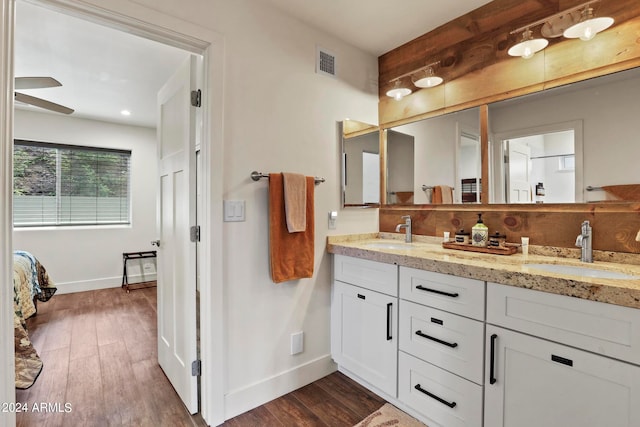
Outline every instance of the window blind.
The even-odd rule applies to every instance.
[[[14,225],[19,227],[30,226],[121,224],[130,224],[130,163],[131,151],[107,149],[19,140],[14,140],[14,164],[13,207]]]

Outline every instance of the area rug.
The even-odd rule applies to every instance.
[[[411,427],[425,427],[426,425],[398,409],[391,404],[387,403],[379,409],[371,414],[355,426],[353,427],[377,427],[388,426]]]

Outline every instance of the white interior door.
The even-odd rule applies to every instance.
[[[516,140],[506,141],[508,153],[508,170],[506,186],[507,188],[507,203],[532,203],[530,177],[530,164],[531,150],[529,146]]]
[[[192,375],[192,364],[197,358],[196,325],[196,244],[190,241],[190,227],[195,225],[196,210],[195,185],[195,107],[191,106],[190,96],[196,82],[195,71],[197,58],[191,57],[175,74],[158,93],[158,160],[159,182],[157,230],[159,239],[158,258],[158,362],[191,414],[198,412],[197,377]]]

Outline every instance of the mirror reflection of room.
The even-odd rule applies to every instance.
[[[480,181],[481,171],[479,127],[479,108],[473,108],[394,127],[387,131],[387,204],[445,204],[476,203],[480,202]]]
[[[342,167],[343,207],[377,207],[380,203],[380,171],[379,132],[377,126],[354,120],[344,120],[342,124]]]
[[[620,188],[638,187],[637,172],[637,160],[640,155],[640,146],[637,142],[637,101],[640,96],[640,70],[632,69],[496,103],[489,105],[490,159],[490,201],[494,203],[564,203],[628,201],[632,200],[616,191]]]
[[[574,130],[538,134],[524,137],[508,139],[503,141],[505,177],[505,195],[507,203],[575,203],[575,171]]]

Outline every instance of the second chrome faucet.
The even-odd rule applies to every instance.
[[[588,263],[593,263],[592,239],[593,240],[592,234],[593,234],[592,228],[589,221],[584,221],[581,226],[581,234],[577,236],[576,243],[575,243],[577,247],[581,247],[581,261]]]
[[[396,232],[400,232],[400,230],[404,229],[405,231],[405,242],[410,243],[412,242],[412,221],[410,215],[400,217],[406,221],[403,223],[401,223],[396,226]]]

